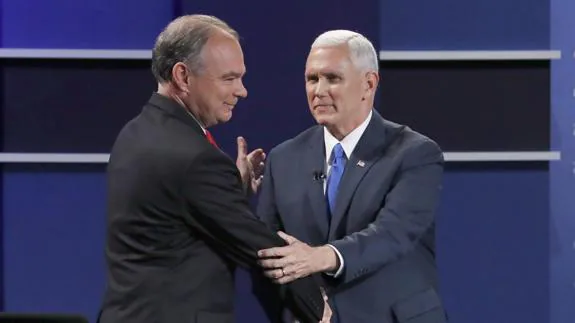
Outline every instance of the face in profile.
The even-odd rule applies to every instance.
[[[312,48],[308,56],[305,69],[306,91],[309,108],[317,123],[334,129],[347,128],[358,120],[364,113],[360,106],[365,105],[364,101],[369,94],[371,86],[368,81],[368,76],[355,66],[351,60],[349,49],[345,44],[338,46],[333,46]]]
[[[197,73],[190,73],[188,102],[195,108],[197,116],[206,127],[229,121],[232,116],[232,112],[239,99],[247,97],[247,91],[243,84],[242,79],[246,71],[242,50],[238,41],[227,33],[217,31],[209,38],[204,47],[201,54],[201,70]]]

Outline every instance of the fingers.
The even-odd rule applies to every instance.
[[[264,268],[270,269],[283,268],[292,263],[291,259],[288,259],[291,257],[283,257],[285,258],[267,259],[259,260],[259,265]]]
[[[320,323],[324,322],[329,323],[333,314],[332,310],[327,301],[325,301],[324,306],[324,311],[322,319],[320,322]]]
[[[299,240],[281,231],[277,231],[278,235],[283,239],[289,244],[291,245],[292,244],[299,242]]]
[[[288,245],[289,246],[279,247],[275,247],[258,251],[258,257],[261,258],[286,257],[285,256],[289,255],[293,252],[292,248]]]
[[[280,270],[279,277],[276,276],[276,278],[272,278],[274,283],[279,284],[285,284],[296,280],[302,277],[304,275],[300,272],[296,271],[291,272],[289,271],[289,267],[285,267],[282,273],[281,268]]]
[[[285,284],[301,278],[309,275],[310,274],[307,270],[302,270],[302,268],[296,264],[289,264],[282,267],[277,267],[265,270],[264,270],[263,274],[277,284]],[[327,297],[324,293],[324,301],[327,301]]]
[[[257,193],[263,181],[263,176],[261,175],[256,179],[252,179],[252,182],[251,189],[253,193]]]
[[[249,156],[253,158],[262,160],[263,161],[265,159],[266,155],[263,149],[261,148],[257,148],[259,149],[256,149],[251,152],[250,152]],[[246,144],[246,149],[247,147],[247,142]],[[244,141],[245,143],[245,140]]]
[[[255,163],[252,159],[250,162],[252,163],[253,167],[253,171],[255,175],[259,176],[263,175],[264,170],[265,168],[265,164],[263,160],[261,161],[255,161]],[[250,158],[249,156],[248,159]]]
[[[327,302],[328,300],[328,298],[324,288],[322,287],[320,287],[321,294],[322,296],[324,301]]]
[[[238,158],[246,156],[247,154],[248,149],[246,140],[242,137],[240,136],[238,137],[237,138],[237,150]]]
[[[266,155],[263,149],[259,148],[247,154],[247,157],[250,162],[254,167],[255,168],[261,168],[264,166],[264,162],[266,157]],[[246,145],[246,154],[247,152],[247,143]]]
[[[264,275],[267,277],[275,280],[280,278],[284,275],[281,268],[279,269],[273,269],[264,271]]]
[[[254,179],[254,185],[257,187],[259,187],[261,184],[263,180],[263,176],[261,175],[256,179]]]
[[[298,279],[299,277],[292,275],[287,275],[282,277],[278,279],[276,279],[275,278],[274,283],[279,284],[285,284],[289,283]]]

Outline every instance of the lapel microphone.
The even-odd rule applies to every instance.
[[[322,181],[326,179],[326,176],[323,171],[314,171],[313,173],[313,177],[314,181]]]

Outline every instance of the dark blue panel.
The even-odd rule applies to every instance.
[[[549,151],[550,137],[549,62],[541,61],[497,62],[435,62],[424,61],[420,62],[383,62],[380,85],[381,104],[378,108],[383,116],[397,122],[405,124],[433,138],[446,151]]]
[[[89,1],[77,0],[20,0],[16,1],[3,1],[2,20],[2,46],[16,48],[62,48],[95,49],[150,49],[158,32],[173,17],[173,10],[172,1],[142,0],[93,0]]]
[[[437,250],[439,260],[442,291],[453,323],[537,323],[548,322],[549,306],[548,276],[549,272],[548,242],[549,200],[548,171],[543,167],[531,165],[487,168],[478,164],[470,166],[450,166],[445,178],[444,192],[438,226]]]
[[[109,152],[116,136],[122,125],[138,113],[156,87],[147,61],[85,61],[42,60],[33,62],[26,60],[2,60],[3,72],[4,94],[2,100],[5,117],[4,122],[5,136],[3,141],[5,150],[11,152]],[[35,93],[30,96],[30,89]]]
[[[236,1],[223,0],[201,1],[183,0],[184,13],[200,13],[216,15],[231,24],[241,34],[247,70],[245,81],[249,94],[245,102],[240,102],[236,109],[231,123],[214,128],[214,134],[225,150],[235,154],[235,141],[233,137],[241,134],[246,135],[249,143],[252,147],[261,146],[267,149],[313,124],[306,102],[304,82],[304,68],[310,46],[316,36],[329,29],[350,29],[360,32],[372,40],[377,49],[378,31],[378,0],[362,1],[362,5],[355,5],[345,0],[286,1],[282,2],[254,0]]]
[[[421,0],[406,1],[402,0],[380,0],[380,39],[381,49],[388,50],[444,50],[487,49],[549,49],[549,0],[483,0],[479,1],[471,0],[439,0],[435,1]]]
[[[9,170],[4,172],[4,229],[4,269],[3,276],[5,283],[4,295],[6,311],[30,312],[71,312],[84,314],[93,320],[97,315],[104,287],[104,263],[103,252],[105,228],[105,181],[101,171],[70,172],[63,170],[52,172],[41,172],[26,170]]]

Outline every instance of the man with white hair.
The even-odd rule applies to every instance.
[[[443,154],[434,141],[408,127],[383,119],[373,107],[379,79],[377,54],[371,42],[359,33],[343,30],[333,30],[321,34],[311,46],[305,69],[306,92],[310,111],[318,124],[276,147],[269,153],[258,208],[258,216],[287,241],[288,246],[260,250],[258,254],[266,275],[280,285],[316,273],[322,273],[333,314],[331,322],[346,323],[376,322],[443,323],[447,320],[439,293],[435,254],[435,214],[440,195],[443,172]],[[290,321],[281,305],[266,291],[274,287],[262,281],[257,292],[272,321]]]

